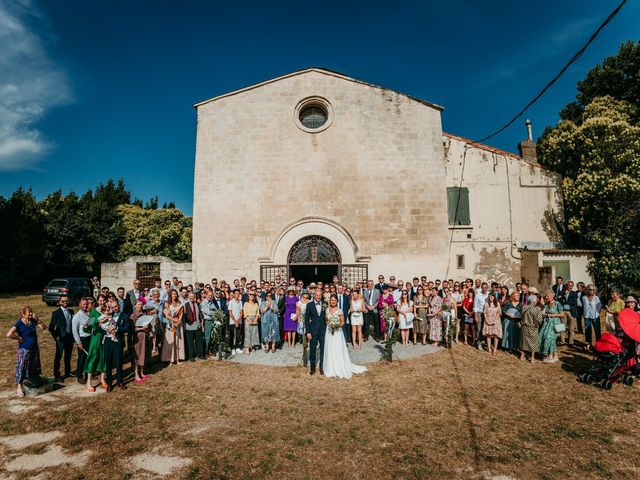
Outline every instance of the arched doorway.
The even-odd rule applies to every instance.
[[[289,275],[303,281],[305,285],[311,282],[331,282],[334,275],[339,275],[341,263],[342,263],[340,251],[334,243],[325,237],[317,235],[311,235],[302,238],[295,242],[289,251],[287,261],[289,269]]]

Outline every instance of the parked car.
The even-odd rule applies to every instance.
[[[51,280],[43,290],[42,297],[43,302],[50,306],[58,304],[61,296],[66,295],[69,297],[71,305],[76,305],[82,297],[92,296],[92,284],[90,279],[84,278],[59,278]]]

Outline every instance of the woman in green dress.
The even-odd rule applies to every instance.
[[[87,358],[85,362],[84,372],[87,377],[86,387],[88,392],[92,393],[96,390],[91,383],[91,376],[100,373],[100,384],[106,389],[106,384],[104,376],[105,368],[103,350],[103,344],[104,330],[98,325],[100,316],[107,312],[107,297],[100,293],[97,300],[98,304],[96,308],[91,309],[90,318],[88,324],[84,327],[86,331],[92,334],[87,354]]]
[[[557,337],[556,326],[561,324],[560,318],[563,314],[563,308],[561,304],[555,300],[553,292],[550,291],[545,293],[544,322],[539,334],[539,353],[544,356],[543,362],[553,363],[558,361],[556,343]]]

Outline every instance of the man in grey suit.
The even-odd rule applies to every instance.
[[[377,305],[380,294],[380,290],[374,287],[374,283],[373,280],[368,280],[367,284],[362,293],[366,307],[366,311],[364,314],[364,321],[363,338],[365,342],[368,341],[370,327],[373,323],[375,336],[381,339],[380,326],[378,315]]]
[[[135,279],[133,283],[133,289],[127,292],[127,298],[133,307],[136,304],[138,299],[142,293],[140,289],[140,287],[141,283],[139,279]]]

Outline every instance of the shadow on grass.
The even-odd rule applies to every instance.
[[[458,383],[461,394],[464,412],[466,419],[466,425],[468,425],[470,444],[473,451],[473,469],[474,473],[478,473],[481,461],[480,449],[478,441],[478,434],[474,422],[473,416],[471,412],[469,400],[469,393],[465,387],[452,349],[446,349],[449,353],[453,368],[454,377]]]
[[[576,349],[572,349],[562,353],[560,357],[562,370],[572,374],[578,377],[579,375],[588,371],[592,362],[592,358],[586,355],[582,352]]]

